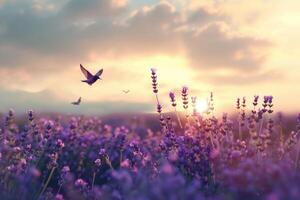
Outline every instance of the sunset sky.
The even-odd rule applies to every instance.
[[[23,112],[29,109],[54,112],[103,114],[115,112],[140,111],[151,111],[155,109],[155,99],[151,90],[150,67],[158,69],[159,95],[165,110],[170,109],[168,94],[170,90],[175,91],[179,98],[181,86],[185,85],[190,88],[190,94],[201,99],[206,99],[210,91],[214,92],[217,112],[231,111],[235,104],[235,98],[245,96],[252,100],[252,95],[274,95],[275,109],[290,112],[300,112],[300,61],[300,0],[209,0],[166,0],[162,1],[156,0],[0,0],[0,111],[5,111],[10,108]],[[84,79],[79,67],[80,62],[94,73],[104,67],[103,79],[92,86],[79,82]],[[83,100],[82,105],[77,108],[69,103],[76,100],[80,95]],[[127,89],[131,90],[127,95],[121,91]]]

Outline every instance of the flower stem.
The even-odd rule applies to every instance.
[[[110,169],[114,170],[114,169],[109,159],[110,158],[105,158],[106,163],[107,163],[110,168]]]
[[[176,107],[174,107],[176,116],[180,127],[182,129],[183,128],[182,125],[179,115],[176,109]]]
[[[96,172],[93,173],[92,185],[92,189],[93,191],[95,181],[96,173]]]
[[[57,167],[53,167],[51,171],[45,184],[41,192],[38,197],[38,200],[40,199],[40,198],[47,188],[48,185],[51,179],[56,168]]]
[[[295,163],[295,168],[297,171],[299,158],[300,152],[300,141],[298,141],[297,144],[297,151]]]

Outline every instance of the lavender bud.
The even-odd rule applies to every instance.
[[[188,108],[188,87],[184,86],[182,88],[182,92],[181,96],[182,94],[183,108],[186,109]]]
[[[61,139],[58,139],[56,143],[58,147],[59,148],[63,148],[65,145]]]
[[[157,87],[158,83],[157,85],[157,80],[156,69],[152,68],[151,69],[151,73],[152,85],[153,91],[154,93],[158,93],[158,88]]]
[[[245,108],[246,106],[246,97],[243,97],[242,103],[242,107]]]
[[[103,147],[101,150],[100,148],[99,155],[99,156],[104,157],[108,156],[107,155],[106,151]]]
[[[29,121],[33,121],[34,119],[34,114],[32,110],[29,110],[28,113],[28,117]]]
[[[55,197],[55,200],[64,200],[64,199],[63,195],[59,194],[58,193]]]
[[[88,184],[82,179],[77,179],[75,182],[75,186],[78,187],[84,187]]]
[[[157,104],[157,112],[160,113],[162,112],[162,106],[159,104]]]
[[[237,98],[236,104],[236,108],[239,110],[241,107],[240,102],[240,98]]]
[[[9,117],[13,117],[15,115],[15,111],[12,109],[10,109],[8,113],[8,114]]]
[[[254,98],[253,105],[256,106],[258,105],[259,96],[257,95],[255,95]]]
[[[176,103],[175,95],[172,91],[171,93],[170,91],[169,96],[172,103],[172,106],[175,107],[176,107],[177,104]]]
[[[63,173],[61,174],[66,174],[70,172],[70,170],[69,166],[64,166],[61,171]]]

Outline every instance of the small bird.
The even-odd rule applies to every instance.
[[[122,91],[126,94],[130,92],[130,90],[124,90]]]
[[[79,97],[79,99],[77,101],[73,102],[70,103],[74,105],[79,105],[81,102],[81,97]]]
[[[80,67],[82,72],[86,78],[86,80],[82,80],[82,82],[85,82],[91,86],[94,83],[99,79],[101,80],[101,78],[100,77],[103,72],[103,69],[99,70],[95,75],[93,75],[80,64]]]

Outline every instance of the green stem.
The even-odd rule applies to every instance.
[[[61,183],[57,192],[57,196],[59,194],[62,187],[62,185]]]
[[[94,187],[95,178],[96,176],[96,172],[94,172],[93,174],[92,187],[92,191]]]
[[[260,127],[259,130],[258,135],[261,135],[262,129],[263,129],[264,117],[260,123]]]
[[[239,121],[239,138],[241,138],[241,126]]]
[[[299,158],[300,150],[300,143],[298,140],[297,147],[297,152],[295,164],[295,168],[297,171]]]
[[[114,170],[114,169],[109,159],[110,158],[105,158],[106,162],[111,169]]]
[[[176,107],[174,107],[176,116],[180,127],[182,130],[182,124],[178,113],[176,109]]]
[[[51,179],[56,168],[57,167],[53,167],[51,171],[45,184],[41,192],[38,197],[39,200],[40,198],[47,188],[48,185]]]

